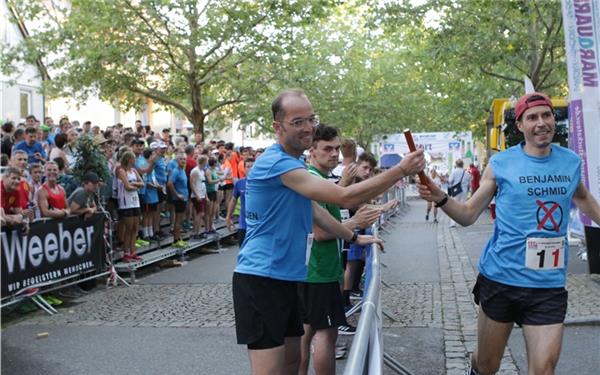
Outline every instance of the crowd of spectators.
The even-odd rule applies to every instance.
[[[202,133],[194,133],[191,137],[181,134],[172,134],[168,127],[156,134],[149,126],[143,126],[139,119],[131,128],[119,123],[104,130],[88,121],[81,124],[64,117],[56,125],[51,117],[45,117],[42,123],[30,114],[24,123],[5,122],[2,126],[2,201],[0,216],[3,225],[21,225],[24,231],[31,221],[42,218],[60,219],[72,215],[80,215],[86,219],[102,208],[111,215],[117,226],[116,246],[124,252],[123,261],[139,261],[136,249],[172,234],[175,247],[185,247],[189,244],[183,240],[182,232],[187,231],[192,238],[200,239],[213,235],[219,222],[231,224],[236,207],[227,212],[228,202],[237,200],[243,190],[244,179],[254,160],[263,151],[214,140],[205,143]],[[78,140],[83,136],[92,138],[94,143],[106,158],[109,175],[107,181],[101,181],[97,173],[89,170],[79,182],[73,174],[78,158]],[[170,221],[170,233],[161,228],[161,218]]]

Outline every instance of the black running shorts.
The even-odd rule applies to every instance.
[[[346,323],[342,296],[338,282],[330,283],[298,283],[298,291],[300,299],[302,322],[310,325],[313,329],[317,330],[337,327]]]
[[[532,288],[511,286],[493,281],[479,274],[473,293],[475,303],[481,306],[486,315],[495,321],[504,323],[515,322],[520,325],[546,325],[563,323],[566,316],[568,293],[564,288]]]
[[[232,286],[237,338],[238,344],[246,345],[253,350],[274,348],[283,345],[286,337],[301,337],[304,333],[300,317],[297,289],[297,282],[280,280],[259,276],[237,273],[233,274]]]

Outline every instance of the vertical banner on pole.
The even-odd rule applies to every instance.
[[[569,145],[572,150],[579,154],[582,159],[582,182],[595,198],[600,201],[600,88],[599,84],[600,76],[600,0],[562,0],[562,6],[569,88],[569,122],[570,126]],[[600,228],[584,215],[580,214],[581,221],[586,227],[585,232],[590,269],[590,273],[600,273],[600,267],[593,267],[594,264],[600,264]]]

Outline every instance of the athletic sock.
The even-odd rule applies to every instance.
[[[349,290],[344,290],[343,293],[343,300],[345,305],[347,306],[351,305],[350,299],[350,295],[351,291]]]

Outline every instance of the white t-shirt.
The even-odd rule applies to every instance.
[[[206,198],[207,193],[206,188],[205,179],[206,181],[206,176],[203,170],[196,166],[190,173],[190,183],[194,183],[194,188],[191,189],[191,198],[198,198],[203,199]],[[195,190],[199,191],[200,197],[196,197]]]

